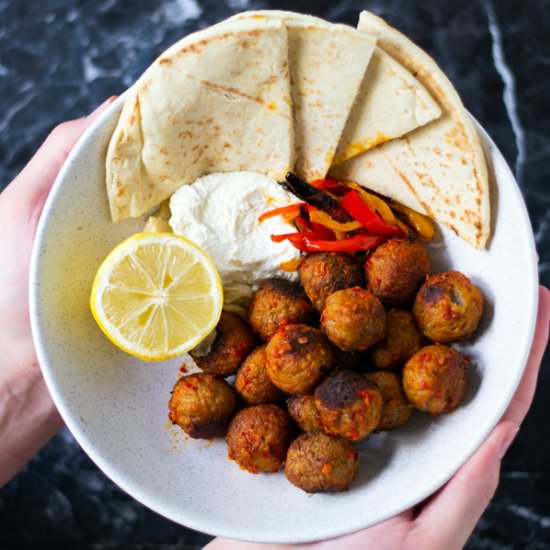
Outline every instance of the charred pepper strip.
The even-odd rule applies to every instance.
[[[357,191],[353,190],[347,193],[340,202],[341,207],[347,212],[366,229],[376,235],[400,236],[404,236],[402,230],[388,224],[377,214],[370,209]]]
[[[346,193],[349,189],[345,184],[339,181],[328,178],[320,179],[310,182],[311,186],[317,189],[338,195]]]
[[[315,207],[328,213],[334,219],[339,222],[345,223],[353,220],[346,211],[341,208],[339,202],[327,193],[312,186],[289,171],[286,176],[286,182],[278,182],[284,187],[300,199]]]
[[[378,214],[385,222],[391,225],[397,225],[397,219],[388,204],[385,200],[370,192],[355,182],[350,181],[345,184],[350,188],[358,192],[363,200],[364,200],[371,210]]]
[[[315,252],[319,251],[332,252],[353,252],[370,250],[380,245],[385,239],[385,237],[360,233],[351,237],[335,241],[329,241],[311,240],[306,237],[302,240],[302,244],[307,250],[307,252]]]
[[[353,252],[370,250],[381,244],[387,238],[379,235],[371,235],[364,233],[360,233],[342,240],[323,240],[313,239],[309,236],[303,233],[294,233],[279,235],[272,235],[271,238],[274,242],[280,242],[284,240],[288,240],[299,250],[306,252]]]

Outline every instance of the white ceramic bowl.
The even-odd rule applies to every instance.
[[[435,419],[417,412],[410,424],[399,431],[371,435],[361,446],[360,471],[348,493],[308,495],[287,482],[283,474],[250,475],[226,458],[226,446],[221,438],[211,443],[190,439],[167,423],[167,402],[182,360],[148,365],[115,349],[96,327],[87,304],[94,275],[103,258],[117,243],[142,227],[141,220],[115,225],[110,222],[104,183],[104,155],[121,106],[120,98],[94,123],[74,149],[61,172],[45,206],[37,233],[33,254],[30,284],[32,325],[37,352],[47,385],[65,422],[88,455],[117,484],[140,502],[170,519],[200,531],[240,539],[268,542],[302,542],[338,536],[377,523],[423,500],[446,482],[480,445],[506,409],[521,376],[531,346],[537,307],[537,280],[536,255],[530,223],[517,185],[499,150],[479,126],[494,183],[493,196],[494,235],[488,251],[477,251],[444,229],[444,243],[432,249],[436,269],[459,268],[483,289],[488,305],[478,337],[464,348],[476,359],[465,404],[455,412]]]

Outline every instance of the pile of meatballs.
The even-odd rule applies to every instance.
[[[193,438],[227,437],[228,457],[250,473],[276,473],[282,466],[289,482],[310,493],[348,490],[358,468],[358,454],[353,444],[376,430],[393,430],[408,422],[415,409],[436,415],[453,411],[461,403],[466,390],[469,359],[447,344],[468,339],[477,328],[483,312],[484,298],[479,289],[464,275],[456,270],[432,275],[430,257],[424,245],[416,240],[391,238],[365,257],[323,252],[307,255],[299,267],[300,284],[274,278],[262,281],[249,304],[246,322],[236,313],[223,312],[217,328],[216,338],[208,355],[192,356],[202,372],[183,376],[175,383],[169,403],[169,419]],[[224,377],[235,375],[233,386]]]

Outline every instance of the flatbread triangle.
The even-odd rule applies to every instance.
[[[226,22],[185,37],[162,54],[129,91],[106,155],[106,181],[112,219],[117,221],[142,215],[168,197],[182,185],[191,183],[198,177],[207,173],[246,170],[256,171],[280,180],[292,168],[294,153],[293,125],[288,66],[288,40],[286,28],[280,21],[263,19]]]
[[[362,82],[375,47],[375,39],[349,26],[329,23],[321,19],[292,12],[278,11],[257,11],[238,14],[236,18],[279,20],[287,26],[289,37],[289,55],[291,90],[294,113],[295,133],[295,172],[301,177],[309,181],[325,177],[332,163],[340,138]]]
[[[490,203],[487,165],[477,132],[470,116],[464,107],[455,89],[433,59],[406,37],[373,14],[365,11],[361,14],[358,29],[376,37],[378,46],[413,73],[441,106],[443,112],[440,118],[399,139],[394,140],[336,166],[331,172],[334,177],[353,180],[430,216],[437,221],[446,225],[460,237],[478,249],[485,248],[490,232]]]

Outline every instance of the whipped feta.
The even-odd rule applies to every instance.
[[[209,253],[218,269],[226,292],[226,303],[234,301],[238,295],[247,294],[242,289],[253,285],[263,278],[275,276],[297,279],[297,272],[286,272],[280,269],[280,264],[297,257],[300,253],[287,241],[277,243],[271,242],[271,235],[297,231],[293,224],[278,216],[259,222],[258,217],[264,212],[296,202],[296,198],[269,177],[258,173],[242,171],[226,173],[215,173],[198,178],[190,185],[182,186],[170,199],[171,216],[169,222],[173,232],[189,239]],[[240,292],[233,291],[240,288]]]

